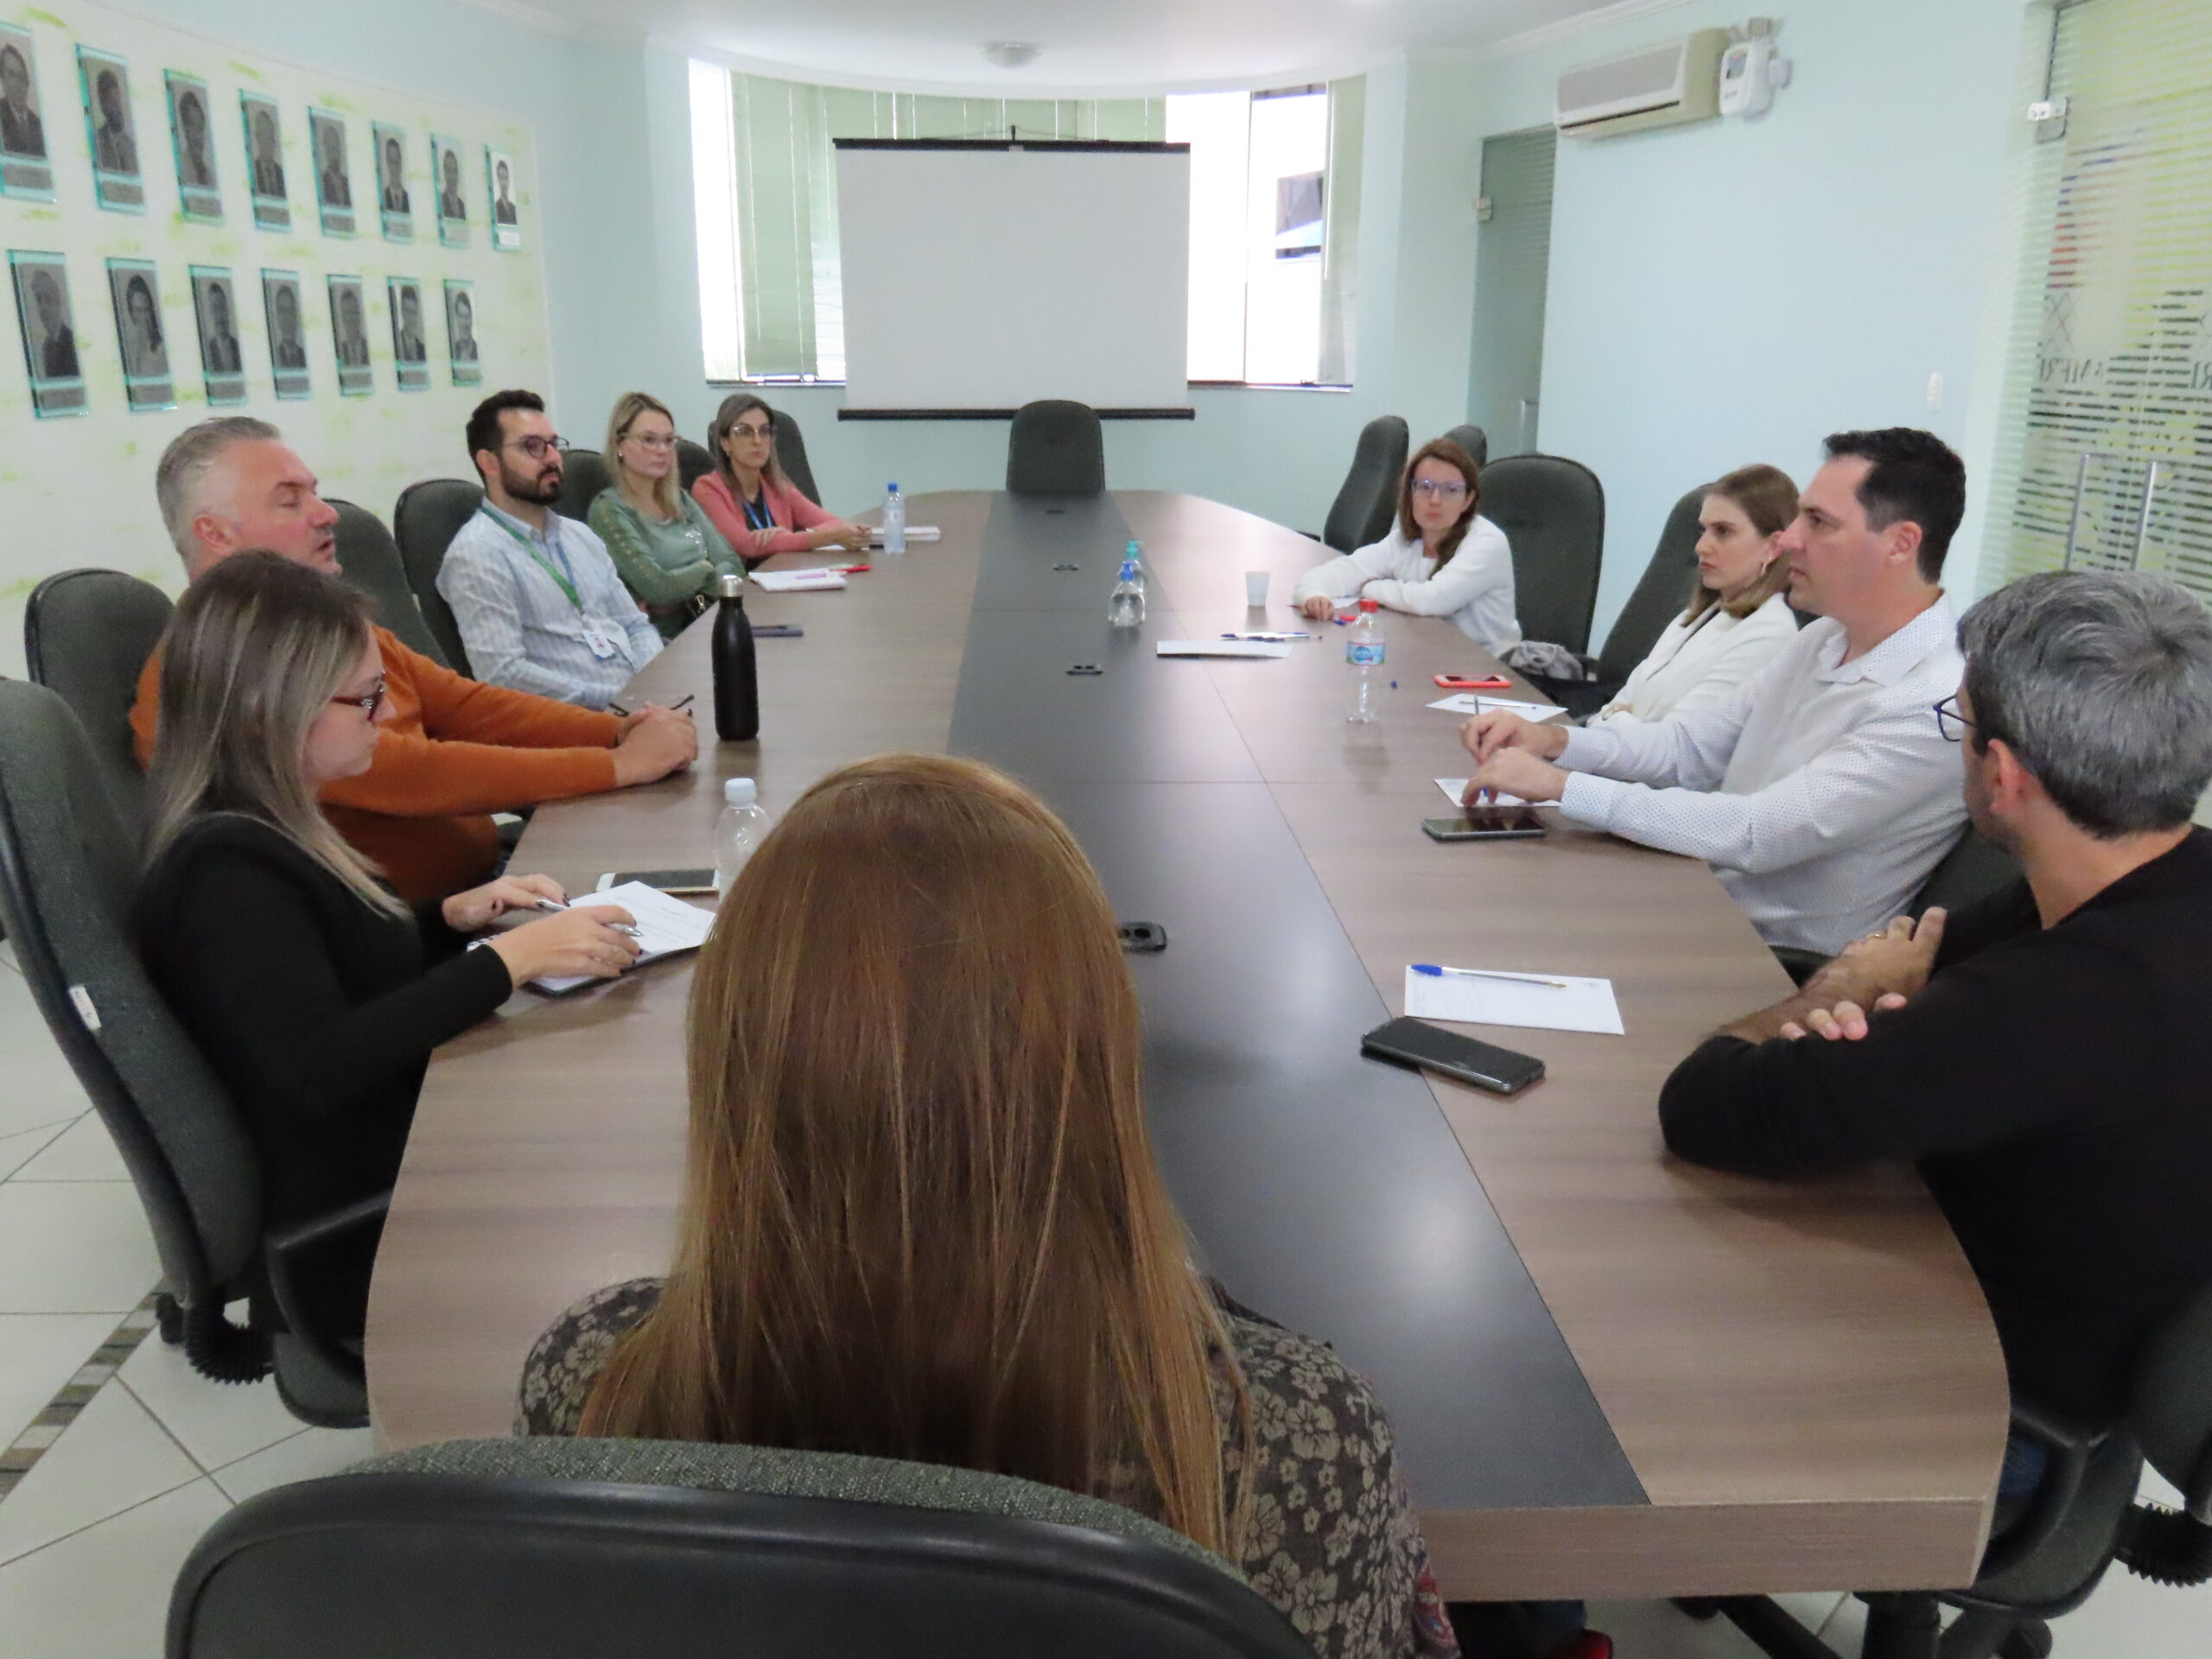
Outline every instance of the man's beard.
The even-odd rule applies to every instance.
[[[547,469],[533,480],[520,477],[502,461],[502,486],[512,499],[548,505],[559,499],[563,481],[560,469]]]

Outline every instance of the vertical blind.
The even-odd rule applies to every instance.
[[[2019,207],[2026,240],[2001,404],[1996,479],[1981,578],[1985,590],[2029,572],[2065,568],[2163,571],[2212,601],[2212,6],[2202,0],[2068,0],[2050,17],[2046,96],[2066,102],[2063,135],[2053,122],[2027,144]]]

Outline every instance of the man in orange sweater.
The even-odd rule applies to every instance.
[[[440,666],[378,628],[391,718],[380,730],[371,770],[326,786],[321,798],[333,825],[383,869],[402,897],[411,902],[442,896],[489,880],[500,850],[492,813],[653,781],[689,766],[697,756],[697,732],[688,716],[650,705],[623,719],[525,693],[480,683]],[[316,478],[267,422],[237,416],[207,420],[169,444],[156,468],[156,491],[164,522],[192,580],[229,554],[258,547],[336,576],[335,511],[318,497]],[[142,765],[150,757],[158,709],[159,653],[143,670],[130,719]]]

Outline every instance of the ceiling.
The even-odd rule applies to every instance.
[[[1356,70],[1412,52],[1474,50],[1521,33],[1599,10],[1658,10],[1661,0],[484,0],[483,8],[588,33],[644,34],[672,47],[744,67],[836,82],[999,95],[1154,91],[1268,85]],[[1020,70],[1001,70],[983,59],[982,47],[996,41],[1027,41],[1044,48],[1035,62]]]

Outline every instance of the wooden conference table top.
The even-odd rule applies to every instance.
[[[1977,1286],[1938,1211],[1907,1169],[1781,1185],[1699,1171],[1662,1154],[1653,1105],[1668,1070],[1715,1025],[1783,995],[1787,980],[1705,866],[1559,824],[1546,842],[1437,846],[1417,821],[1448,810],[1433,780],[1466,767],[1430,676],[1494,666],[1449,620],[1387,614],[1389,660],[1376,724],[1346,724],[1351,682],[1334,629],[1279,662],[1157,660],[1150,642],[1244,626],[1243,572],[1271,572],[1269,624],[1287,626],[1289,586],[1320,550],[1292,531],[1189,495],[1125,492],[1073,500],[961,492],[915,498],[911,515],[944,532],[832,594],[750,596],[754,620],[802,623],[805,638],[760,643],[763,731],[755,743],[707,747],[688,778],[540,810],[514,863],[587,890],[602,871],[705,864],[723,777],[753,774],[772,815],[836,765],[894,748],[978,754],[1028,780],[1071,822],[1125,918],[1163,923],[1167,951],[1131,961],[1147,1005],[1148,1089],[1161,1161],[1205,1262],[1245,1302],[1333,1344],[1372,1380],[1392,1421],[1446,1594],[1491,1598],[1939,1586],[1970,1581],[1985,1534],[2007,1417],[2003,1363]],[[562,1307],[599,1286],[665,1268],[683,1164],[684,960],[555,1001],[525,994],[434,1058],[387,1226],[371,1301],[366,1348],[373,1421],[387,1445],[508,1432],[523,1357]],[[1627,1035],[1497,1029],[1480,1034],[1545,1058],[1548,1079],[1511,1101],[1358,1058],[1357,1032],[1401,1009],[1404,964],[1418,959],[1612,978]],[[1145,543],[1153,611],[1140,639],[1114,638],[1103,612],[1126,537]],[[703,625],[639,675],[633,696],[711,701]]]

